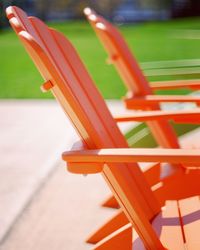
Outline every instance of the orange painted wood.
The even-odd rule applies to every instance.
[[[104,149],[94,150],[72,151],[67,151],[63,153],[62,157],[64,161],[71,162],[96,162],[107,163],[112,162],[110,163],[131,162],[158,162],[179,163],[185,163],[189,165],[196,165],[200,164],[200,150],[196,149],[161,149],[159,148],[155,150],[154,148],[148,149],[138,148],[140,149],[132,148],[117,148],[113,149]]]
[[[160,164],[158,163],[153,163],[151,164],[150,164],[144,168],[144,166],[142,169],[145,177],[150,186],[152,186],[160,182],[161,178],[161,176],[170,176],[171,174],[175,174],[172,172],[174,172],[173,168],[170,166],[168,167],[172,169],[169,172],[169,169],[165,175],[162,174],[163,171]],[[118,207],[119,209],[119,205],[114,197],[115,196],[111,196],[105,200],[102,204],[103,207],[108,207],[117,209]],[[167,197],[163,195],[161,195],[162,199],[160,197],[160,195],[158,200],[160,201],[160,199],[163,201],[163,197]],[[196,188],[194,189],[198,190],[198,188]],[[169,197],[169,194],[166,196]],[[162,205],[164,203],[162,202],[161,202]],[[180,175],[179,177],[181,178]],[[182,171],[181,172],[182,174]]]
[[[101,207],[107,207],[117,209],[119,208],[119,205],[114,197],[115,196],[110,195],[112,196],[110,196],[106,199],[105,200],[101,205],[103,206]]]
[[[53,87],[53,83],[52,85],[51,81],[49,81],[45,82],[45,83],[41,85],[41,90],[44,92],[48,91]]]
[[[72,163],[68,162],[67,167],[68,171],[71,172],[78,174],[93,174],[98,173],[102,171],[103,164],[95,163],[86,163],[88,164],[82,163]],[[82,150],[87,149],[87,148],[83,141],[79,141],[73,144],[72,150]]]
[[[199,90],[200,88],[200,80],[198,79],[199,80],[193,79],[195,80],[182,80],[168,81],[164,81],[150,82],[151,89],[154,90],[163,90],[172,89],[187,88],[193,90]]]
[[[127,225],[119,229],[112,234],[103,239],[95,245],[92,249],[97,250],[110,250],[108,249],[119,250],[123,249],[126,250],[132,250],[132,228],[130,224]]]
[[[200,197],[196,196],[188,199],[182,200],[179,201],[180,214],[181,214],[183,226],[185,241],[186,249],[198,250],[200,247],[200,239],[199,235],[200,221]]]
[[[200,172],[197,167],[197,169],[195,170],[186,170],[184,174],[182,171],[177,172],[169,178],[163,176],[160,181],[156,185],[152,186],[152,189],[156,197],[159,201],[161,206],[165,205],[166,198],[163,197],[168,197],[169,200],[172,200],[183,199],[187,197],[190,197],[194,195],[199,195],[199,190],[200,184],[199,179],[200,181]],[[167,166],[163,166],[163,168],[167,168]]]
[[[117,122],[136,121],[144,122],[148,121],[157,120],[172,120],[177,123],[182,123],[199,124],[200,120],[200,111],[199,109],[196,109],[192,110],[179,110],[159,111],[138,111],[133,113],[135,114],[132,115],[128,114],[122,115],[118,117],[116,115],[115,119]]]
[[[125,102],[125,106],[129,109],[141,109],[141,107],[145,107],[146,106],[147,108],[152,105],[159,104],[165,102],[170,102],[168,103],[175,102],[183,102],[196,103],[198,106],[200,103],[200,97],[196,96],[182,96],[174,95],[170,96],[162,95],[147,95],[144,97],[127,98],[123,101]]]

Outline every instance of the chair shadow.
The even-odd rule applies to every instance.
[[[179,226],[183,223],[185,225],[187,225],[197,221],[200,220],[200,210],[198,210],[192,213],[182,216],[181,220],[179,217],[170,217],[166,218],[162,217],[162,212],[159,213],[154,220],[153,219],[152,225],[158,237],[160,238],[162,231],[163,227],[168,227]],[[133,249],[145,250],[147,248],[145,248],[143,243],[139,237],[133,242]]]

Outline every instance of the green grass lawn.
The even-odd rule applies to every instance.
[[[200,19],[194,18],[158,23],[149,23],[121,26],[120,29],[128,42],[136,57],[141,62],[162,60],[189,59],[200,58],[199,39],[186,39],[180,35],[189,30],[196,30],[200,32]],[[0,98],[51,98],[51,93],[41,93],[39,87],[43,81],[35,67],[24,50],[17,37],[11,29],[0,33]],[[105,64],[106,54],[91,28],[87,22],[64,22],[66,23],[52,24],[49,25],[64,33],[72,42],[77,49],[80,55],[100,90],[105,98],[120,98],[126,91],[114,68]],[[154,80],[153,77],[149,80]]]

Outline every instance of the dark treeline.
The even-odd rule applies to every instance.
[[[89,6],[94,9],[100,14],[111,20],[115,20],[117,18],[122,18],[122,20],[126,21],[144,21],[137,19],[137,10],[138,12],[138,17],[142,18],[140,17],[142,12],[144,20],[158,20],[181,17],[192,16],[200,16],[200,1],[198,0],[130,0],[100,0],[102,1],[94,0],[26,0],[0,0],[0,29],[8,25],[5,15],[5,8],[10,5],[15,5],[20,7],[24,9],[29,15],[33,15],[37,16],[43,20],[74,19],[83,17],[82,11],[84,7]],[[166,18],[161,18],[164,13]],[[135,16],[131,16],[133,12]],[[151,13],[151,16],[148,14]]]

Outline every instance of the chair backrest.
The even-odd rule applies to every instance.
[[[74,48],[70,43],[63,35],[56,31],[48,28],[43,22],[36,18],[32,17],[28,18],[22,10],[16,7],[8,7],[7,13],[10,23],[17,34],[45,80],[50,81],[52,85],[51,90],[58,101],[71,120],[74,126],[83,140],[87,148],[91,149],[128,147],[126,141],[118,128],[107,107],[92,81]],[[160,208],[142,173],[137,164],[110,164],[104,166],[102,174],[113,192],[115,196],[128,218],[139,234],[148,249],[163,249],[162,245],[148,221],[159,212]]]
[[[93,10],[89,8],[85,8],[84,12],[87,18],[108,54],[110,59],[119,73],[123,81],[126,85],[129,92],[129,96],[136,97],[144,97],[149,94],[152,94],[152,91],[148,82],[140,68],[137,62],[123,37],[117,29],[110,23],[101,16],[96,14]],[[154,121],[147,123],[155,139],[160,146],[166,147],[179,148],[179,145],[177,137],[171,125],[166,121]],[[155,104],[154,106],[144,107],[144,109],[151,110],[158,110],[160,109],[159,105]]]
[[[105,48],[109,56],[109,58],[116,68],[125,84],[128,90],[130,90],[129,94],[136,96],[143,96],[148,94],[152,94],[152,91],[148,83],[148,82],[140,68],[136,60],[130,50],[126,42],[123,37],[120,33],[111,23],[106,20],[101,16],[97,14],[92,9],[86,8],[84,12],[88,20]]]

